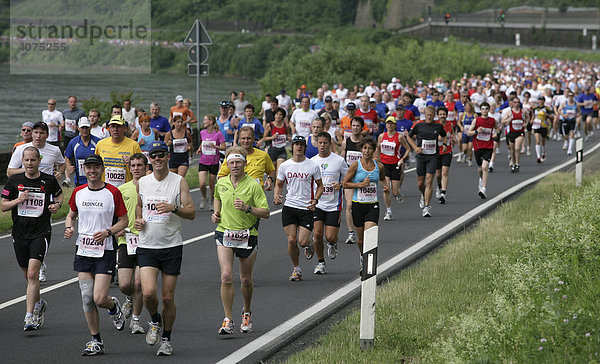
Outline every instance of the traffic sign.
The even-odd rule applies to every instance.
[[[189,46],[188,53],[189,58],[191,62],[198,63],[196,62],[203,64],[208,58],[209,54],[208,50],[205,46],[200,44],[201,45],[193,45]],[[199,55],[198,59],[196,54],[198,47],[200,51]]]
[[[188,75],[190,76],[194,76],[198,75],[198,68],[197,64],[192,63],[188,63]],[[209,72],[209,65],[207,64],[202,64],[198,67],[200,67],[200,71],[199,75],[202,76],[208,76]]]
[[[192,44],[211,45],[213,43],[204,26],[200,20],[197,18],[187,35],[184,42],[186,44]]]

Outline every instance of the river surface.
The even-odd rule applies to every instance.
[[[109,101],[111,91],[124,92],[133,92],[135,98],[142,101],[134,103],[134,107],[138,105],[148,111],[150,103],[155,101],[161,104],[163,116],[168,117],[168,109],[175,104],[174,97],[180,94],[192,100],[192,109],[196,114],[196,78],[183,73],[179,74],[113,75],[9,75],[9,65],[0,65],[0,151],[9,150],[19,139],[21,124],[26,121],[40,121],[42,110],[47,109],[47,99],[52,98],[57,99],[57,110],[61,111],[67,108],[67,99],[69,95],[76,95],[80,100],[95,97],[102,101]],[[256,81],[234,78],[209,76],[201,78],[200,96],[201,114],[218,113],[218,101],[230,99],[229,92],[242,90],[249,94],[259,95],[260,87]]]

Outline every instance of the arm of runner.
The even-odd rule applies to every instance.
[[[408,136],[406,139],[411,148],[418,154],[422,153],[421,152],[421,148],[419,147],[417,147],[416,142],[415,142],[413,137]]]
[[[66,239],[70,239],[73,235],[75,230],[74,227],[75,220],[77,216],[77,212],[76,212],[71,209],[70,210],[67,216],[66,215],[65,225],[64,238]]]
[[[54,198],[54,201],[53,202],[49,204],[48,209],[52,214],[54,214],[58,212],[62,206],[64,196],[62,193],[56,197],[52,197]]]
[[[29,196],[28,197],[28,192],[26,189],[20,196],[13,200],[8,199],[3,197],[1,201],[0,202],[0,209],[3,213],[4,212],[11,210],[19,204],[27,200]]]
[[[120,216],[115,224],[108,229],[96,232],[93,235],[93,239],[96,241],[102,241],[112,235],[124,229],[128,226],[128,217],[126,213],[124,215]],[[65,233],[66,235],[66,230]]]
[[[177,211],[172,211],[177,215],[183,218],[190,220],[194,220],[195,216],[195,210],[188,184],[185,178],[181,178],[180,184],[181,204],[183,206],[178,208]],[[173,210],[175,210],[175,205],[173,205]]]
[[[474,121],[470,126],[469,131],[468,129],[467,134],[470,138],[470,136],[474,136],[476,133],[475,127],[476,123]]]
[[[135,221],[135,225],[134,225],[136,230],[140,231],[144,228],[145,220],[143,219],[142,208],[142,201],[141,196],[138,195],[138,204],[136,205],[135,212],[136,219]]]
[[[324,185],[323,187],[322,179],[319,179],[315,181],[315,182],[317,186],[317,189],[315,193],[314,198],[310,200],[310,202],[309,207],[308,205],[309,210],[314,210],[324,190]]]
[[[215,198],[214,201],[213,205],[214,211],[212,215],[211,214],[211,219],[213,223],[218,224],[220,221],[220,214],[222,203],[220,199]]]
[[[277,179],[275,184],[274,193],[274,204],[276,205],[280,205],[282,202],[283,197],[281,194],[281,193],[283,189],[284,181],[282,180]]]
[[[65,179],[70,180],[70,178],[71,174],[75,173],[75,166],[71,164],[70,159],[66,158],[65,161],[66,166],[65,173]]]
[[[380,185],[381,183],[382,189],[385,193],[386,192],[389,190],[389,185],[385,180],[385,172],[383,164],[380,162],[376,162],[378,165],[380,174],[379,179]]]
[[[351,182],[355,174],[356,174],[358,164],[357,160],[350,165],[350,166],[347,173],[346,174],[342,183],[343,188],[350,189],[365,187],[369,185],[370,181],[368,177],[360,183],[355,183]]]

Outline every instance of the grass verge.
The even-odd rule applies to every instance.
[[[501,206],[493,213],[482,219],[475,228],[453,239],[444,246],[378,289],[375,349],[364,352],[359,347],[359,312],[355,312],[340,322],[314,346],[289,358],[290,363],[334,362],[338,363],[431,362],[449,363],[480,362],[598,362],[600,347],[600,320],[597,314],[600,310],[600,287],[597,276],[600,269],[600,248],[597,244],[600,222],[596,209],[600,186],[598,175],[587,177],[579,190],[574,187],[572,175],[561,173],[548,177],[516,199]]]

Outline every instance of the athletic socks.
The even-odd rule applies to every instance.
[[[151,317],[152,322],[156,323],[160,323],[159,324],[163,321],[161,321],[161,315],[158,313],[154,313],[156,314],[152,314]]]

